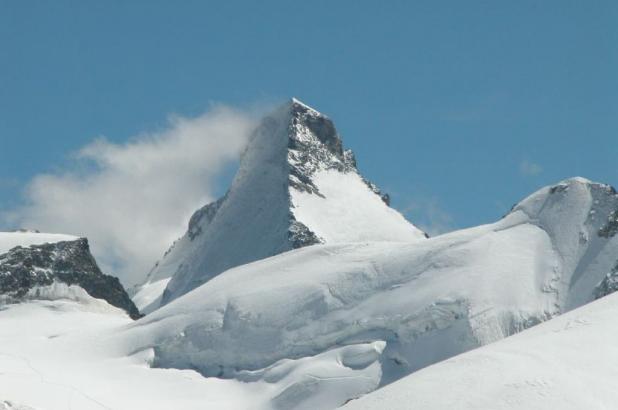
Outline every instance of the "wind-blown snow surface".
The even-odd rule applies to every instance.
[[[222,409],[290,409],[301,402],[304,409],[334,408],[346,397],[354,397],[375,390],[382,372],[375,360],[385,344],[381,342],[342,347],[308,358],[297,360],[283,360],[257,372],[245,372],[241,381],[204,377],[192,370],[154,369],[150,367],[153,356],[151,347],[139,351],[127,338],[117,338],[132,322],[124,312],[90,296],[79,287],[57,283],[51,286],[32,290],[29,302],[3,306],[0,311],[0,404],[9,409],[146,409],[150,410],[163,409],[193,410],[205,408]]]
[[[344,406],[344,410],[452,410],[511,410],[515,409],[538,410],[556,409],[565,410],[604,410],[617,408],[618,392],[615,385],[618,378],[618,345],[616,341],[618,334],[618,295],[614,294],[577,309],[550,321],[494,344],[452,358],[421,370],[394,383]]]
[[[294,99],[263,120],[254,133],[241,159],[240,167],[229,191],[221,199],[198,210],[191,219],[187,233],[172,246],[150,274],[145,284],[137,289],[134,301],[140,310],[147,313],[199,286],[225,270],[293,249],[315,244],[367,241],[418,241],[426,236],[387,204],[388,198],[358,173],[352,152],[343,150],[342,142],[331,120],[322,114]]]
[[[120,331],[132,322],[125,313],[101,300],[93,299],[78,287],[59,284],[55,288],[39,289],[38,298],[45,294],[45,300],[34,300],[26,303],[3,306],[0,311],[0,403],[6,402],[9,409],[113,409],[194,409],[198,408],[241,409],[252,408],[251,401],[258,398],[251,389],[236,381],[204,378],[193,371],[153,369],[149,368],[149,350],[128,356],[124,353],[131,347],[114,343],[110,335]]]
[[[11,249],[17,246],[27,247],[33,245],[39,245],[47,243],[55,243],[65,241],[73,241],[78,239],[78,237],[62,234],[57,234],[22,231],[18,231],[14,232],[0,232],[0,254],[6,253]]]
[[[229,270],[169,305],[163,307],[130,326],[123,335],[144,346],[155,346],[155,366],[197,369],[205,375],[243,379],[248,371],[259,371],[282,359],[308,358],[341,346],[386,342],[381,354],[375,357],[382,370],[381,384],[385,384],[420,368],[482,345],[499,340],[594,299],[599,285],[614,268],[618,257],[618,238],[613,233],[613,216],[618,208],[618,197],[611,187],[576,178],[542,189],[515,206],[511,213],[497,223],[461,231],[414,243],[379,242],[314,246],[297,250]],[[300,384],[295,387],[297,404],[317,390],[315,386]]]

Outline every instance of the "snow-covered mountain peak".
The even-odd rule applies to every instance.
[[[294,98],[264,118],[252,136],[241,159],[241,169],[259,169],[265,162],[274,161],[277,165],[289,167],[290,181],[296,188],[303,190],[311,190],[309,186],[304,185],[311,176],[319,170],[328,169],[336,169],[343,172],[356,169],[353,155],[350,151],[346,153],[343,149],[343,143],[331,119],[314,109]]]
[[[618,210],[618,195],[615,189],[610,185],[591,181],[581,177],[574,177],[562,181],[554,185],[545,187],[532,194],[514,206],[510,214],[521,212],[525,213],[532,222],[550,229],[564,228],[563,224],[567,222],[569,226],[579,225],[583,229],[584,225],[588,231],[595,231],[599,234],[610,233],[611,229],[611,215]]]
[[[561,311],[569,310],[589,301],[592,295],[600,296],[608,292],[602,289],[615,289],[614,281],[618,283],[618,269],[610,270],[614,266],[618,267],[618,257],[615,251],[618,245],[618,194],[612,186],[579,177],[574,177],[541,189],[526,198],[516,205],[503,221],[508,225],[527,224],[536,226],[545,232],[553,243],[554,251],[558,254],[562,268],[562,279],[552,286],[561,296],[558,302]]]
[[[157,283],[156,291],[148,285],[137,292],[135,300],[148,312],[147,303],[158,308],[159,301],[151,299],[167,286],[161,302],[166,303],[200,285],[227,269],[293,249],[320,243],[362,242],[367,241],[414,241],[425,238],[424,234],[388,205],[388,195],[382,194],[378,188],[359,174],[353,152],[344,150],[342,140],[330,118],[298,100],[293,98],[262,120],[252,135],[241,157],[239,168],[230,188],[224,197],[199,209],[190,220],[188,231],[167,253],[148,276],[147,284]],[[144,297],[145,288],[149,288],[148,297]]]

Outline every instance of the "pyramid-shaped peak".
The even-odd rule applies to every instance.
[[[277,161],[272,156],[287,152],[287,158],[279,157],[294,165],[307,165],[312,171],[315,167],[328,168],[350,169],[354,167],[353,154],[344,152],[342,140],[331,119],[293,97],[264,118],[254,133],[246,149],[241,162],[241,166],[249,165],[253,166],[260,163]],[[255,161],[259,154],[259,161]]]
[[[186,235],[174,244],[149,275],[148,283],[166,283],[165,290],[158,300],[149,302],[154,308],[167,303],[199,286],[225,270],[300,247],[321,244],[387,241],[402,242],[424,240],[426,235],[388,205],[388,196],[359,174],[353,152],[344,149],[341,139],[332,121],[314,109],[294,98],[287,102],[264,118],[251,137],[241,159],[238,172],[224,197],[199,209],[191,219]]]

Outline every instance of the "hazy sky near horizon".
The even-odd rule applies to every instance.
[[[22,208],[22,192],[38,174],[62,174],[74,165],[72,156],[103,135],[110,144],[124,144],[132,138],[168,130],[170,114],[193,119],[221,104],[243,112],[255,112],[295,96],[333,118],[347,146],[355,151],[362,173],[392,195],[394,205],[413,221],[435,232],[490,222],[504,214],[512,204],[541,186],[578,175],[618,186],[618,2],[612,1],[311,1],[218,2],[174,1],[23,1],[0,3],[0,211],[11,211]],[[215,178],[216,194],[224,190],[231,171],[225,167],[221,177]],[[225,147],[224,158],[233,157],[234,147]]]

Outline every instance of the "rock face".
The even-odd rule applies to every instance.
[[[0,255],[0,293],[10,300],[18,300],[24,296],[32,289],[36,287],[48,286],[55,282],[60,282],[70,285],[78,285],[94,298],[103,299],[112,305],[124,310],[134,319],[140,318],[140,314],[135,306],[116,277],[103,274],[99,268],[90,252],[87,239],[81,238],[73,241],[65,241],[35,245],[25,247],[17,246]]]
[[[402,215],[388,206],[389,198],[359,174],[353,152],[343,149],[343,144],[332,121],[328,117],[294,99],[264,119],[254,133],[242,157],[239,169],[231,187],[224,197],[198,210],[190,220],[187,233],[175,243],[149,275],[147,282],[138,292],[134,300],[139,300],[140,310],[148,312],[194,289],[227,269],[295,249],[320,243],[339,243],[377,241],[391,241],[406,242],[425,239],[424,233],[405,220]]]

